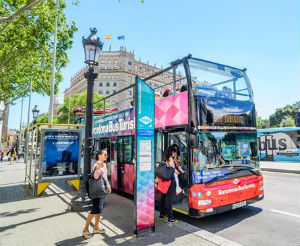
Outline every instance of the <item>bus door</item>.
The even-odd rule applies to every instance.
[[[134,189],[133,190],[134,180],[134,140],[133,136],[127,136],[123,137],[118,137],[117,140],[117,178],[118,190],[122,191],[126,193],[131,194],[133,195]]]
[[[177,179],[176,177],[176,196],[174,199],[174,203],[173,207],[175,211],[177,211],[182,212],[186,214],[189,210],[188,201],[188,168],[187,155],[188,157],[187,137],[188,137],[186,132],[181,131],[179,132],[168,133],[168,146],[173,146],[171,145],[175,144],[179,146],[180,156],[180,169],[182,169],[185,171],[183,174],[179,174]]]

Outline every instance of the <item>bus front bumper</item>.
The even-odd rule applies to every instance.
[[[233,204],[230,204],[228,205],[217,207],[212,209],[212,211],[202,212],[198,209],[189,208],[189,215],[196,218],[200,218],[208,216],[225,212],[235,209],[233,208]],[[246,206],[252,203],[262,200],[264,197],[264,195],[260,195],[253,198],[249,199],[245,201],[246,203],[246,204],[242,206]]]

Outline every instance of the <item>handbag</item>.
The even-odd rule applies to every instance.
[[[90,199],[94,199],[98,198],[103,197],[107,194],[107,191],[105,182],[104,178],[100,175],[101,176],[97,179],[94,178],[94,170],[88,180],[88,195]]]
[[[166,163],[164,162],[160,162],[162,163],[159,163],[158,167],[155,168],[155,176],[159,177],[160,178],[165,180],[169,180],[172,179],[173,175],[174,175],[175,169],[171,167],[168,167]]]

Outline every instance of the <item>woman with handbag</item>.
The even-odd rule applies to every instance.
[[[174,158],[176,154],[176,149],[171,147],[168,147],[164,153],[163,159],[166,163],[168,168],[172,170],[172,175],[170,180],[165,180],[161,178],[158,178],[158,183],[157,188],[161,193],[159,208],[160,208],[160,214],[159,218],[165,218],[164,210],[166,205],[167,210],[168,222],[175,222],[175,220],[173,216],[172,209],[173,199],[176,194],[176,183],[174,174],[175,170],[175,165]]]
[[[103,196],[92,199],[92,208],[90,213],[87,218],[85,226],[83,232],[83,237],[87,239],[92,237],[92,234],[90,233],[88,228],[94,216],[95,218],[95,224],[93,230],[93,234],[101,233],[105,233],[105,229],[99,227],[100,219],[100,214],[102,214],[103,210],[104,201],[105,195]],[[107,159],[107,152],[106,148],[101,150],[96,155],[96,163],[93,165],[92,170],[92,178],[98,180],[102,178],[103,178],[106,185],[107,191],[107,193],[111,193],[111,189],[107,176],[107,168],[105,162]]]

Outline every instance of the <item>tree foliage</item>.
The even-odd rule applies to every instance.
[[[74,123],[74,119],[73,110],[76,107],[86,108],[87,93],[83,93],[81,94],[76,94],[72,97],[68,97],[68,96],[64,98],[64,103],[59,107],[58,112],[57,122],[60,123],[68,123],[68,115],[70,115],[70,124]],[[102,109],[104,105],[102,101],[98,103],[94,104],[94,109]],[[97,102],[103,98],[103,97],[96,93],[94,93],[94,102]],[[110,107],[108,106],[106,102],[106,107]]]
[[[256,118],[257,128],[260,129],[264,128],[266,125],[268,121],[267,119],[262,119],[261,117],[257,116]]]
[[[50,95],[50,87],[52,60],[54,26],[55,14],[55,0],[48,0],[46,1],[41,1],[14,18],[12,22],[0,34],[0,95],[0,101],[4,101],[8,104],[23,96],[27,95],[29,91],[29,83],[32,78],[33,91],[43,95]],[[66,7],[64,0],[59,0],[58,9],[58,23],[57,42],[56,71],[55,90],[58,91],[58,85],[62,80],[61,69],[67,65],[68,61],[68,57],[66,51],[72,47],[72,42],[73,35],[77,28],[74,22],[68,24],[63,11]],[[9,16],[16,12],[30,2],[37,2],[30,0],[7,0],[0,3],[0,16]],[[0,29],[4,27],[5,22],[1,24]]]
[[[270,126],[273,127],[279,127],[283,125],[283,118],[286,118],[286,126],[295,126],[294,120],[296,116],[296,113],[300,111],[300,101],[297,102],[291,105],[287,105],[281,108],[276,109],[275,113],[272,114],[269,119],[270,121]]]

